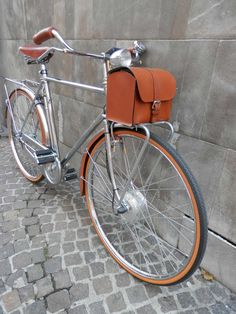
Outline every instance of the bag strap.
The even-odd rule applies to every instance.
[[[153,80],[153,89],[154,97],[152,107],[152,113],[157,115],[160,109],[161,104],[161,100],[159,99],[158,95],[160,95],[160,89],[159,78],[155,71],[152,71],[152,69],[148,69],[150,72],[152,76]]]

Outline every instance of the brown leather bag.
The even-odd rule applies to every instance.
[[[120,68],[110,71],[108,75],[107,90],[107,110],[106,114],[108,120],[118,122],[129,126],[144,123],[151,123],[159,121],[166,121],[170,119],[172,104],[172,100],[176,93],[176,82],[174,76],[166,70],[158,69],[132,67],[130,68]]]

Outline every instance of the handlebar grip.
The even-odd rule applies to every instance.
[[[41,30],[33,36],[33,40],[35,44],[39,45],[44,42],[48,40],[49,39],[54,38],[54,36],[52,32],[53,30],[57,30],[52,26],[46,28]]]

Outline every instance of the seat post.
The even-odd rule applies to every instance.
[[[47,74],[48,74],[46,66],[43,62],[41,65],[40,63],[40,72],[39,70],[40,77],[44,79],[47,78]]]
[[[43,85],[43,93],[44,101],[46,116],[48,124],[51,147],[60,159],[59,152],[58,143],[56,129],[55,125],[54,112],[49,86],[47,79],[48,77],[48,72],[45,63],[41,63],[43,64],[40,64],[40,69],[39,73],[40,75],[40,79]]]

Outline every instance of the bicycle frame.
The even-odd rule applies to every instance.
[[[34,157],[29,149],[32,144],[41,149],[46,149],[49,147],[53,150],[57,159],[60,174],[55,184],[59,183],[61,179],[61,174],[62,168],[64,168],[79,149],[87,140],[94,130],[96,130],[101,123],[104,122],[104,132],[106,139],[106,143],[109,169],[111,175],[111,179],[115,194],[121,204],[125,194],[119,195],[117,190],[113,172],[111,153],[111,147],[109,123],[106,119],[105,112],[101,112],[91,125],[76,142],[63,159],[60,159],[60,155],[56,130],[52,100],[49,87],[49,82],[75,87],[86,90],[106,95],[107,75],[109,67],[109,62],[104,54],[99,55],[87,53],[81,53],[74,50],[69,45],[66,50],[53,47],[51,49],[58,52],[95,58],[103,61],[103,88],[78,82],[69,81],[49,76],[47,69],[44,63],[40,63],[40,83],[28,80],[20,82],[12,79],[5,78],[5,81],[9,81],[19,85],[29,90],[28,84],[38,88],[31,104],[22,127],[20,131],[21,135],[21,139],[27,150],[33,159]],[[45,146],[23,133],[24,126],[33,107],[36,103],[37,99],[41,100],[42,96],[44,100],[44,109],[46,120],[46,125],[48,126],[47,135],[47,146]],[[148,124],[142,124],[136,127],[138,127],[143,129],[146,135],[146,139],[136,161],[129,179],[127,185],[131,182],[133,174],[134,174],[143,155],[148,141],[150,137],[150,133],[147,127]],[[12,117],[14,128],[15,126],[14,119],[8,93],[5,84],[4,85],[7,97],[7,105]],[[174,133],[173,126],[168,122],[165,121],[152,124],[153,125],[167,124],[171,131],[170,139]],[[65,47],[67,44],[64,41]]]

